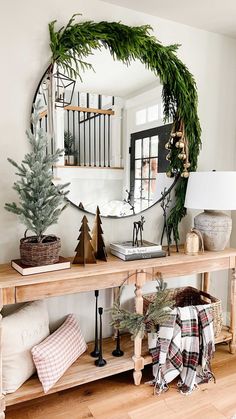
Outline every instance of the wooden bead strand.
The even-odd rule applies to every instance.
[[[187,178],[189,176],[189,172],[188,169],[190,168],[189,157],[189,152],[188,143],[187,139],[185,135],[185,131],[183,122],[182,119],[179,123],[174,125],[171,132],[169,141],[165,144],[165,149],[168,150],[168,155],[167,153],[166,159],[167,161],[171,161],[173,147],[179,149],[179,154],[178,152],[177,156],[183,163],[183,170],[181,173],[181,177]],[[168,177],[170,177],[174,176],[174,173],[172,169],[166,173]]]
[[[189,159],[189,152],[188,143],[187,139],[185,135],[185,130],[183,122],[181,120],[181,128],[182,136],[180,141],[179,142],[179,148],[181,149],[181,153],[177,156],[183,161],[183,172],[181,173],[181,177],[187,178],[189,177],[189,173],[188,170],[190,166]]]

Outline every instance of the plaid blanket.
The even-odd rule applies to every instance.
[[[155,386],[155,390],[158,394],[168,389],[168,384],[179,375],[180,377],[178,384],[179,389],[182,394],[189,394],[200,382],[207,382],[215,377],[211,371],[210,362],[214,352],[214,337],[212,311],[209,305],[200,305],[173,309],[168,319],[165,324],[161,326],[156,341],[156,346],[149,347],[153,362],[153,371],[154,379],[151,383]]]

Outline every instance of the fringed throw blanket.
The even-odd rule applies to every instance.
[[[153,362],[153,371],[154,379],[151,383],[155,386],[156,393],[158,394],[168,389],[168,384],[179,375],[180,377],[178,384],[179,389],[182,394],[190,394],[199,383],[206,382],[214,378],[210,365],[214,350],[214,337],[212,311],[210,305],[200,305],[173,309],[167,321],[160,328],[156,342],[156,347],[149,347]]]

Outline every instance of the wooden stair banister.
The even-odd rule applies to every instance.
[[[73,111],[77,111],[85,113],[91,113],[107,115],[113,115],[116,113],[112,110],[108,109],[104,109],[88,108],[77,106],[67,106],[63,108],[66,110]],[[40,113],[40,119],[41,119],[47,115],[47,110],[46,110]]]

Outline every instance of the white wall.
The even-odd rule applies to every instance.
[[[67,2],[60,0],[33,2],[29,0],[3,0],[1,4],[0,30],[1,54],[0,76],[1,80],[1,100],[0,143],[1,148],[0,173],[1,184],[0,203],[0,242],[1,248],[0,259],[2,263],[18,256],[18,244],[24,230],[14,215],[6,212],[3,208],[5,202],[9,202],[15,198],[12,186],[14,179],[14,170],[6,160],[8,155],[20,162],[28,148],[24,132],[29,123],[32,98],[40,78],[50,59],[49,40],[47,25],[52,19],[58,19],[60,25],[65,24],[73,13],[83,13],[83,19],[106,20],[116,20],[130,25],[149,24],[153,26],[155,35],[165,44],[174,43],[182,44],[178,54],[186,64],[194,75],[198,86],[199,98],[199,114],[203,131],[202,135],[203,147],[199,163],[199,169],[223,169],[228,170],[234,168],[235,147],[236,73],[236,41],[228,38],[128,10],[94,0],[71,0]],[[73,311],[79,314],[86,338],[91,339],[93,335],[92,322],[93,312],[91,308],[92,296],[79,295],[52,299],[49,305],[52,322],[59,320],[67,313]],[[62,238],[64,255],[72,255],[75,247],[82,214],[70,207],[62,216],[58,226],[52,230]],[[107,244],[112,240],[126,239],[132,230],[132,218],[121,220],[104,220],[103,227]],[[161,211],[159,207],[155,207],[146,212],[145,238],[152,240],[159,240],[162,225]],[[226,289],[225,276],[220,276],[219,280],[214,283],[212,289],[226,301]],[[110,292],[102,293],[101,305],[110,306]],[[190,215],[183,224],[183,234],[191,223]],[[178,282],[168,281],[173,284]]]

